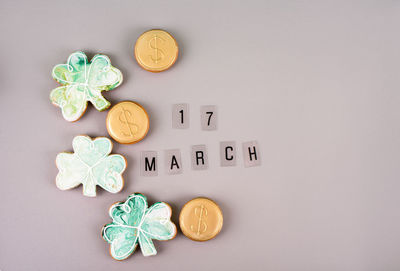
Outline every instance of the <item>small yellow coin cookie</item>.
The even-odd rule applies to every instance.
[[[166,70],[172,66],[175,62],[178,56],[178,45],[175,39],[167,32],[163,30],[154,29],[143,33],[137,40],[135,46],[135,57],[139,65],[144,69],[153,72],[160,72]]]
[[[191,239],[195,241],[205,241],[209,240],[213,238],[221,231],[223,223],[223,217],[222,212],[218,205],[213,201],[209,199],[205,198],[195,198],[186,203],[182,209],[180,213],[179,221],[180,227],[184,235]]]
[[[106,121],[106,125],[109,135],[116,141],[123,144],[132,144],[137,142],[143,139],[146,135],[149,129],[149,118],[144,108],[140,105],[134,102],[130,101],[123,101],[113,106],[108,113]]]

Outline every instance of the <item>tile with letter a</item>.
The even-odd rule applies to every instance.
[[[142,151],[141,154],[140,164],[141,170],[141,176],[158,176],[158,167],[157,152],[155,151]]]
[[[245,167],[249,167],[260,166],[261,164],[261,159],[259,147],[257,141],[251,141],[247,142],[243,142],[243,153],[244,163]]]
[[[192,148],[191,155],[192,169],[197,170],[203,170],[208,169],[208,156],[207,149],[206,145],[193,145]]]
[[[183,170],[182,169],[181,151],[178,149],[174,149],[170,150],[166,150],[165,153],[165,165],[166,173],[171,175],[176,174],[181,174]]]
[[[177,129],[185,129],[189,128],[189,105],[185,103],[181,104],[174,104],[172,107],[172,128]]]
[[[200,111],[201,117],[201,124],[202,130],[210,131],[218,129],[217,128],[217,118],[218,114],[217,113],[217,106],[213,105],[205,105],[207,106],[202,106]]]
[[[220,142],[220,156],[221,166],[224,167],[232,166],[236,166],[236,142],[234,141],[222,141],[224,142]]]

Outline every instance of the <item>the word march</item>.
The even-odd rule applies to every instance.
[[[141,176],[158,176],[159,168],[158,155],[158,151],[142,151],[140,159]],[[182,174],[183,170],[183,166],[180,149],[164,150],[164,168],[166,174]],[[261,165],[261,160],[258,142],[255,140],[242,143],[242,154],[245,168]],[[220,144],[220,167],[233,167],[237,165],[237,147],[235,141],[222,141]],[[194,170],[205,170],[209,168],[208,150],[206,145],[193,145],[191,148],[191,168]],[[185,129],[189,128],[189,104],[176,104],[172,106],[172,128],[177,129]],[[217,129],[217,107],[214,105],[201,106],[200,113],[201,126],[202,130],[213,131]]]

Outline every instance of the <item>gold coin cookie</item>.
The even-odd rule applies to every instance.
[[[191,239],[195,241],[205,241],[209,240],[213,238],[221,231],[223,224],[223,217],[222,212],[218,205],[213,201],[209,199],[200,197],[191,200],[185,204],[180,213],[179,221],[180,227],[184,235]]]
[[[137,142],[143,139],[146,135],[149,129],[149,118],[145,110],[142,106],[137,103],[130,101],[123,101],[113,106],[108,113],[106,120],[106,124],[107,130],[110,136],[116,141],[123,144],[132,144]]]
[[[172,66],[175,62],[178,56],[178,45],[176,41],[171,34],[163,30],[155,29],[143,33],[137,40],[135,46],[135,57],[139,65],[144,69],[153,72],[160,72],[166,70]]]

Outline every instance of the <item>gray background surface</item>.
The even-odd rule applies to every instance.
[[[28,1],[2,0],[0,4],[1,157],[0,220],[0,267],[1,271],[22,270],[186,270],[400,270],[399,168],[400,144],[399,81],[400,63],[399,36],[400,8],[398,1],[154,1]],[[98,198],[83,197],[81,187],[68,191],[58,191],[54,182],[57,170],[54,162],[57,152],[73,150],[71,144],[74,135],[107,136],[105,125],[106,112],[98,112],[91,106],[78,123],[67,123],[49,100],[49,92],[59,85],[50,77],[53,65],[65,62],[69,54],[81,49],[91,56],[100,52],[110,56],[113,65],[122,70],[125,82],[105,95],[112,103],[128,99],[141,103],[149,112],[151,119],[150,133],[144,141],[130,146],[115,144],[114,152],[126,155],[129,164],[125,175],[126,183],[122,193],[112,194],[98,189]],[[224,228],[216,240],[198,244],[180,234],[170,242],[155,242],[159,255],[146,258],[139,251],[123,262],[114,261],[108,253],[108,245],[100,237],[101,226],[110,221],[107,212],[109,205],[137,191],[147,195],[151,203],[161,200],[172,204],[175,223],[183,203],[197,196],[208,196],[221,204],[225,220]],[[175,36],[181,48],[179,60],[171,70],[158,74],[143,71],[133,59],[133,47],[138,35],[151,28],[164,28]],[[262,166],[244,169],[240,148],[237,168],[222,168],[219,164],[219,141],[234,140],[239,144],[254,139],[258,140],[262,153]],[[139,159],[141,150],[158,150],[160,159],[160,176],[153,178],[140,177]],[[171,176],[163,173],[163,149],[181,148],[184,165],[184,174]],[[190,130],[171,130],[171,106],[175,103],[189,103],[191,109]],[[216,103],[219,111],[218,131],[210,132],[200,130],[199,106]],[[205,171],[190,170],[190,145],[208,144],[210,167]]]

